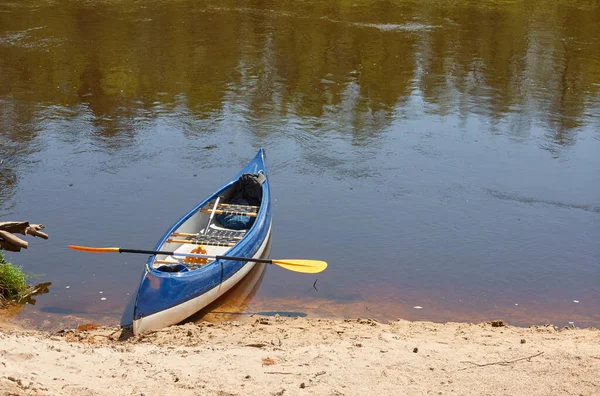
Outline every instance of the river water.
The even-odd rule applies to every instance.
[[[512,324],[600,325],[600,88],[600,6],[596,0],[380,1],[205,1],[175,0],[39,1],[0,1],[0,160],[0,219],[44,223],[50,240],[28,238],[30,249],[8,256],[42,282],[52,282],[48,293],[22,309],[18,317],[37,327],[50,327],[73,321],[118,322],[136,290],[145,257],[130,255],[87,255],[67,250],[69,244],[151,249],[169,225],[239,170],[262,147],[266,149],[273,197],[272,258],[313,258],[329,261],[329,269],[318,275],[301,275],[270,266],[244,289],[238,311],[249,313],[468,321],[502,318]]]

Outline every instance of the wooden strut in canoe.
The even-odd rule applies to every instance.
[[[222,214],[239,215],[251,217],[255,217],[257,216],[257,212],[241,212],[237,211],[219,210],[214,210],[215,215],[216,214]],[[202,212],[211,213],[214,211],[210,209],[201,209],[200,211]]]
[[[221,203],[217,206],[221,207],[236,206],[242,206],[249,209],[254,209],[256,210],[260,208],[259,206],[247,205],[237,204],[233,204]],[[213,205],[214,203],[215,202],[210,202],[206,205]]]
[[[177,261],[161,260],[158,259],[154,261],[155,266],[157,264],[172,264],[170,265],[177,264],[181,264],[181,263]],[[184,263],[185,265],[189,267],[192,266],[196,266],[199,264],[189,263]]]
[[[204,236],[213,237],[212,235],[205,235],[198,233],[186,233],[174,232],[169,236],[175,236],[175,237],[179,236],[188,237],[200,237]],[[240,240],[244,237],[238,237],[232,236],[230,237],[226,237],[229,239],[238,239]]]
[[[207,241],[197,240],[195,241],[179,239],[169,239],[165,242],[170,243],[177,243],[186,244],[201,245],[218,246],[231,247],[235,246],[235,243],[224,243]]]
[[[153,267],[156,268],[160,267],[162,265],[168,265],[183,264],[191,270],[195,270],[200,268],[207,264],[203,264],[189,263],[175,261],[163,260],[155,260],[153,263]]]
[[[154,264],[178,264],[178,262],[175,262],[167,260],[158,260],[158,259],[154,261]]]

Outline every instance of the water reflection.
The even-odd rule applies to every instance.
[[[600,74],[597,58],[599,6],[584,2],[535,2],[531,4],[488,2],[484,5],[464,1],[445,8],[414,1],[374,2],[356,8],[344,3],[250,2],[248,6],[187,2],[119,2],[54,4],[36,2],[0,5],[0,96],[4,128],[10,140],[31,140],[37,133],[37,104],[70,107],[84,105],[73,117],[85,117],[86,110],[94,138],[113,147],[132,141],[140,131],[134,120],[187,111],[202,120],[235,111],[249,121],[298,117],[321,133],[351,134],[358,144],[386,128],[398,116],[412,117],[414,110],[405,106],[417,95],[426,112],[443,116],[455,112],[464,117],[477,113],[495,123],[505,119],[512,125],[506,132],[527,137],[534,122],[546,127],[549,150],[576,143],[576,131],[597,116]],[[31,125],[24,131],[15,130],[16,125]]]
[[[229,291],[202,310],[185,321],[188,322],[198,322],[203,320],[212,321],[235,320],[237,315],[244,312],[257,292],[263,279],[267,265],[262,263],[256,263],[250,272],[237,284]],[[261,258],[268,258],[271,250],[271,240],[270,238]]]

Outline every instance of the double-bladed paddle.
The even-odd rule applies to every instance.
[[[319,273],[327,268],[326,261],[298,259],[283,259],[277,260],[254,258],[214,255],[209,255],[163,251],[127,249],[116,247],[108,247],[104,248],[69,245],[70,249],[86,252],[97,253],[107,253],[111,252],[122,253],[132,253],[152,255],[168,255],[186,257],[204,258],[220,260],[249,261],[277,265],[285,269],[296,272],[305,273]]]

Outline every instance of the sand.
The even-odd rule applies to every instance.
[[[51,333],[3,327],[0,331],[0,395],[357,395],[559,395],[598,395],[600,390],[600,331],[596,329],[557,329],[552,326],[521,328],[489,323],[475,324],[396,321],[383,323],[368,319],[346,320],[324,320],[306,318],[254,317],[241,322],[186,324],[136,337],[116,327],[83,326],[77,329]]]

